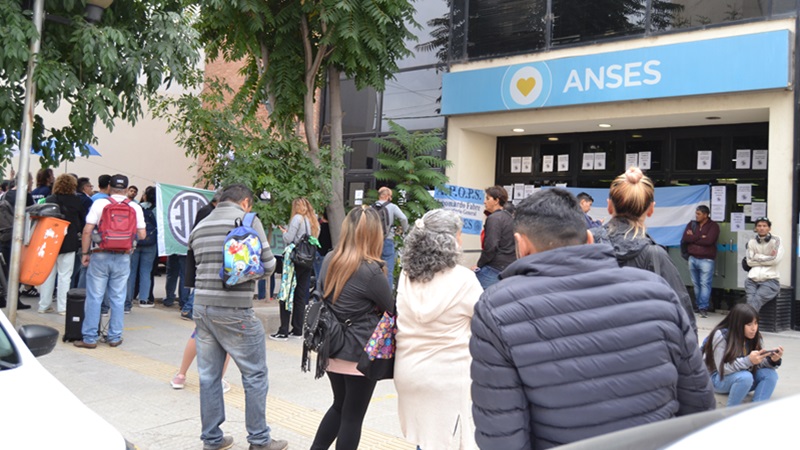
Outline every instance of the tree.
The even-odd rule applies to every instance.
[[[426,133],[420,132],[410,133],[403,127],[389,120],[392,135],[382,138],[372,139],[382,147],[377,157],[382,168],[374,173],[376,179],[394,184],[396,190],[404,194],[398,205],[411,222],[423,216],[427,211],[441,207],[438,201],[431,196],[429,191],[435,188],[447,191],[446,184],[448,180],[442,169],[452,167],[452,162],[434,155],[436,151],[444,148],[445,140],[441,138],[441,130],[434,130]]]
[[[63,105],[70,105],[69,125],[60,128],[48,127],[41,115],[35,115],[33,130],[33,149],[41,150],[46,139],[55,138],[53,158],[40,158],[43,165],[57,165],[61,160],[74,160],[74,149],[84,143],[95,143],[94,126],[98,120],[111,130],[117,118],[134,124],[142,115],[144,101],[155,93],[163,83],[193,84],[196,80],[195,66],[199,60],[197,34],[190,25],[191,11],[185,11],[179,0],[117,0],[106,10],[100,23],[92,26],[83,19],[84,2],[72,0],[47,0],[47,15],[62,17],[61,23],[46,22],[43,26],[41,50],[34,76],[37,88],[37,101],[48,111],[53,112]],[[28,11],[23,10],[21,0],[0,1],[0,88],[0,129],[8,136],[21,127],[25,94],[24,89],[30,42],[37,34]],[[0,144],[0,168],[9,162],[10,139]]]

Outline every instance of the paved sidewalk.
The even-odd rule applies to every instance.
[[[101,343],[96,350],[81,349],[60,341],[52,353],[40,358],[41,363],[85,403],[113,425],[130,441],[143,450],[201,449],[198,380],[195,365],[189,370],[185,390],[173,390],[168,383],[179,366],[184,347],[193,330],[193,323],[180,319],[177,307],[167,308],[158,303],[155,308],[145,309],[135,306],[132,313],[125,316],[124,344],[115,349]],[[300,371],[301,340],[278,342],[266,339],[270,386],[267,404],[267,419],[274,437],[288,440],[292,449],[309,448],[320,420],[333,399],[327,379],[314,380],[313,374]],[[416,448],[403,440],[398,424],[396,395],[392,381],[378,382],[366,419],[360,448],[387,450]],[[780,333],[763,333],[766,346],[782,345],[786,350],[774,399],[800,393],[800,332],[789,331]],[[225,395],[227,419],[222,429],[235,437],[235,449],[247,449],[244,421],[244,398],[240,375],[235,364],[230,364],[226,377],[233,389]],[[36,299],[23,298],[24,302],[35,307],[18,313],[17,325],[37,323],[53,326],[63,333],[63,316],[36,313]],[[279,324],[277,302],[255,302],[257,315],[262,320],[268,335],[276,330]],[[707,319],[697,318],[701,341],[724,316],[720,313],[710,313]],[[156,297],[162,297],[165,277],[156,277]],[[724,407],[725,396],[718,396],[719,406]],[[67,410],[57,414],[70,414]]]

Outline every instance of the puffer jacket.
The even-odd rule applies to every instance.
[[[784,251],[780,237],[774,235],[770,235],[769,242],[766,242],[766,238],[758,240],[754,237],[748,242],[746,256],[748,264],[751,268],[748,274],[748,278],[756,282],[761,282],[772,279],[779,279],[780,275],[778,271],[777,266],[783,257]]]
[[[614,249],[615,255],[619,265],[638,268],[658,274],[673,288],[686,312],[696,336],[697,336],[697,328],[692,301],[685,284],[665,249],[654,242],[648,235],[640,233],[634,237],[634,233],[631,226],[627,221],[616,218],[612,219],[602,227],[591,229],[594,238],[596,243],[610,244]]]
[[[715,401],[709,377],[689,321],[674,292],[661,277],[639,269],[618,266],[612,247],[608,245],[579,245],[552,250],[525,257],[511,264],[503,273],[503,279],[485,291],[475,308],[470,342],[473,410],[477,441],[481,449],[535,449],[548,448],[623,429],[715,408]]]

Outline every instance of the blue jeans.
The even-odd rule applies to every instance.
[[[709,301],[711,293],[713,277],[715,265],[715,260],[711,259],[701,259],[690,256],[688,261],[689,263],[689,270],[694,288],[697,305],[700,310],[709,310]]]
[[[221,382],[223,366],[226,358],[226,352],[235,361],[242,375],[242,381],[245,392],[245,422],[249,443],[255,445],[266,445],[271,441],[270,430],[265,418],[265,409],[268,390],[268,373],[266,359],[265,333],[261,322],[256,316],[252,308],[234,308],[198,305],[194,310],[193,316],[196,326],[197,365],[200,381],[200,395],[202,428],[201,439],[207,444],[213,445],[222,442],[223,433],[219,426],[225,421],[224,401]]]
[[[500,274],[500,271],[490,266],[487,265],[480,268],[476,273],[478,280],[483,288],[486,289],[499,281],[498,275]]]
[[[166,296],[163,302],[166,306],[171,306],[176,298],[176,287],[178,287],[178,299],[180,307],[183,309],[188,300],[189,294],[189,289],[185,287],[185,267],[186,255],[169,255],[167,263]]]
[[[384,242],[381,258],[386,264],[387,273],[387,277],[389,282],[390,288],[394,289],[393,288],[395,260],[395,254],[394,243],[393,238],[386,238]]]
[[[728,399],[727,406],[736,406],[741,404],[748,392],[754,391],[753,402],[756,402],[769,400],[776,386],[778,380],[778,376],[776,370],[772,368],[757,368],[755,376],[749,371],[745,370],[732,373],[725,375],[724,379],[720,381],[718,372],[714,372],[711,376],[713,386],[716,393],[721,394],[728,394]]]
[[[152,271],[153,263],[157,255],[157,245],[143,247],[137,247],[131,256],[130,275],[127,285],[127,301],[133,300],[137,276],[138,272],[139,286],[139,300],[147,299],[150,291],[150,276]]]
[[[108,294],[110,305],[110,315],[107,342],[115,342],[121,339],[123,328],[123,318],[127,289],[126,285],[130,272],[130,254],[102,253],[92,253],[87,270],[86,281],[85,317],[82,326],[83,341],[87,343],[95,343],[98,338],[98,327],[100,320],[100,310],[104,295]]]

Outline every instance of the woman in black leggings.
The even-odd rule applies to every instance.
[[[360,440],[362,425],[376,382],[364,376],[355,368],[365,346],[384,311],[394,310],[394,301],[381,256],[383,244],[383,227],[378,213],[373,209],[356,208],[349,212],[343,223],[339,245],[325,257],[320,273],[319,286],[325,301],[329,303],[339,321],[351,321],[344,334],[345,340],[343,348],[332,352],[326,371],[331,384],[334,400],[319,426],[311,450],[327,449],[336,440],[336,450],[356,450]]]

